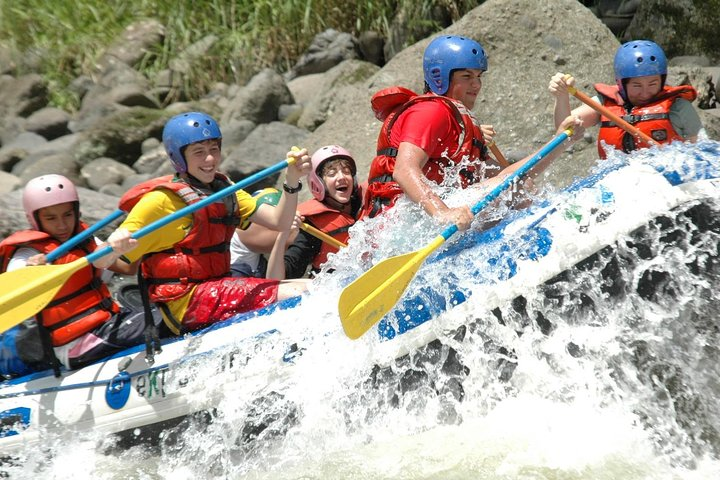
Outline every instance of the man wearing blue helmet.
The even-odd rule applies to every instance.
[[[275,230],[288,230],[294,220],[301,177],[306,175],[310,167],[310,158],[305,150],[287,153],[297,161],[288,167],[283,192],[276,207],[257,203],[255,198],[241,190],[173,222],[137,240],[137,247],[125,255],[132,261],[141,260],[141,282],[148,291],[149,301],[158,306],[170,331],[175,335],[194,330],[243,312],[260,308],[276,301],[303,293],[306,286],[303,280],[283,281],[255,278],[231,278],[229,245],[237,226],[246,229],[251,221]],[[127,235],[229,186],[231,181],[217,170],[221,160],[221,131],[215,120],[200,111],[176,115],[166,123],[163,133],[163,142],[170,160],[177,173],[136,186],[121,199],[121,208],[129,212],[127,218],[111,237]]]
[[[418,95],[402,87],[392,87],[376,93],[371,101],[376,117],[384,122],[377,143],[377,153],[370,167],[367,190],[361,216],[373,217],[392,206],[402,193],[442,223],[454,223],[462,230],[469,228],[474,216],[468,206],[448,207],[428,182],[454,187],[465,188],[496,176],[502,171],[499,162],[488,155],[486,145],[496,135],[492,125],[481,125],[472,111],[482,86],[482,75],[488,69],[487,57],[483,47],[476,41],[462,36],[444,35],[432,40],[425,51],[423,61],[425,94]],[[532,176],[542,171],[561,152],[553,152],[533,172]],[[527,158],[506,168],[502,173],[510,173],[523,165]]]
[[[660,144],[676,141],[696,141],[702,126],[700,119],[691,103],[698,94],[692,86],[685,85],[674,87],[665,85],[667,73],[667,61],[663,51],[656,43],[646,40],[636,40],[621,45],[616,53],[614,61],[616,85],[594,84],[599,95],[596,100],[617,116],[623,119]],[[548,90],[555,96],[554,120],[557,125],[570,114],[577,116],[583,121],[583,126],[588,127],[601,123],[598,138],[598,149],[601,159],[607,156],[605,145],[627,153],[635,149],[650,147],[647,143],[625,131],[619,126],[587,105],[583,105],[571,111],[567,87],[575,84],[574,77],[557,72],[551,79]]]

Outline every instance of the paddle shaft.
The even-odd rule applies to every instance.
[[[47,254],[46,259],[47,263],[51,263],[59,258],[71,250],[77,245],[84,241],[98,231],[123,215],[125,213],[122,209],[117,209],[109,215],[76,235],[72,237],[54,250]]]
[[[348,246],[327,234],[308,224],[304,222],[300,224],[300,228],[308,233],[313,236],[330,245],[338,248],[342,248]]]
[[[491,151],[502,168],[507,168],[510,164],[501,152],[494,141],[487,146]]]
[[[138,230],[131,235],[131,238],[138,239],[176,220],[192,213],[233,193],[266,177],[282,170],[295,162],[295,158],[289,158],[250,176],[237,183],[229,186],[193,204],[189,205],[150,224]],[[112,252],[112,248],[108,245],[103,248],[99,249],[85,257],[89,264],[100,258]]]
[[[0,333],[20,323],[45,308],[72,274],[111,252],[112,248],[108,245],[70,263],[58,265],[50,264],[18,269],[0,274]],[[134,232],[130,237],[138,239],[180,218],[190,214],[218,200],[281,170],[294,163],[296,158],[288,158],[217,192],[191,205],[185,207]]]
[[[574,86],[568,86],[568,92],[601,114],[605,116],[614,122],[620,127],[637,138],[642,140],[651,145],[658,145],[658,143],[649,136],[619,117],[584,93],[579,91]]]
[[[480,201],[475,204],[471,209],[473,215],[476,215],[491,202],[498,198],[500,195],[516,181],[524,176],[558,146],[566,140],[572,134],[572,130],[565,130],[552,139],[551,141],[542,148],[523,165],[505,179]],[[445,229],[440,235],[446,240],[451,236],[458,231],[458,226],[454,224]]]

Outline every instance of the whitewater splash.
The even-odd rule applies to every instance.
[[[13,478],[52,474],[54,478],[135,478],[382,479],[653,478],[707,479],[720,477],[720,429],[718,340],[720,320],[713,297],[719,286],[720,205],[711,200],[684,205],[682,209],[661,216],[578,265],[537,286],[519,274],[510,300],[489,312],[487,292],[491,278],[482,276],[490,261],[503,260],[503,245],[478,251],[464,248],[461,236],[436,258],[428,260],[414,289],[427,285],[449,296],[458,288],[466,294],[463,302],[421,328],[422,335],[401,335],[388,343],[372,332],[355,342],[343,337],[336,311],[336,300],[341,288],[379,259],[422,247],[441,229],[406,204],[405,214],[381,226],[373,221],[354,230],[350,246],[330,262],[336,273],[320,278],[298,308],[273,313],[291,326],[268,342],[231,347],[246,363],[222,371],[196,363],[183,373],[205,382],[203,394],[217,397],[217,407],[159,435],[157,445],[118,445],[118,439],[86,437],[57,440],[23,452],[24,464],[6,469]],[[704,142],[696,146],[680,146],[637,153],[632,160],[647,165],[655,159],[672,164],[672,156],[720,156],[717,142]],[[572,206],[559,201],[557,196],[547,195],[548,209],[559,204],[567,216],[579,216],[574,226],[602,218],[603,211],[585,215],[581,197]],[[655,184],[632,183],[636,198],[658,194]],[[552,234],[577,235],[578,229],[554,229]],[[428,348],[417,348],[422,339],[437,337]],[[531,221],[551,221],[540,212]],[[520,238],[513,246],[524,248]]]

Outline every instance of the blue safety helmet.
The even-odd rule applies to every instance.
[[[432,92],[443,96],[448,90],[450,83],[450,77],[453,70],[462,69],[477,69],[487,71],[487,58],[483,47],[477,42],[471,39],[459,36],[446,35],[433,39],[424,52],[423,62],[424,80]]]
[[[187,170],[187,164],[183,152],[184,148],[191,144],[213,139],[222,140],[222,135],[220,129],[216,121],[207,114],[199,112],[190,112],[177,115],[168,120],[163,131],[162,140],[168,155],[173,166],[178,173],[185,173]]]
[[[662,48],[652,41],[644,40],[635,40],[624,44],[620,46],[615,55],[614,63],[615,79],[624,98],[626,96],[623,81],[624,79],[656,75],[661,75],[663,83],[667,74],[667,62],[666,57]]]

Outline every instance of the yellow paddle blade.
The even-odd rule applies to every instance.
[[[89,264],[84,257],[67,264],[34,266],[17,269],[0,275],[0,333],[9,329],[32,317],[49,303],[72,274]]]
[[[375,323],[379,322],[386,313],[392,309],[402,296],[405,290],[426,258],[441,244],[446,240],[443,236],[438,236],[428,245],[420,250],[386,259],[376,265],[359,277],[344,289],[339,298],[338,310],[345,333],[350,339],[357,339],[370,329]]]

